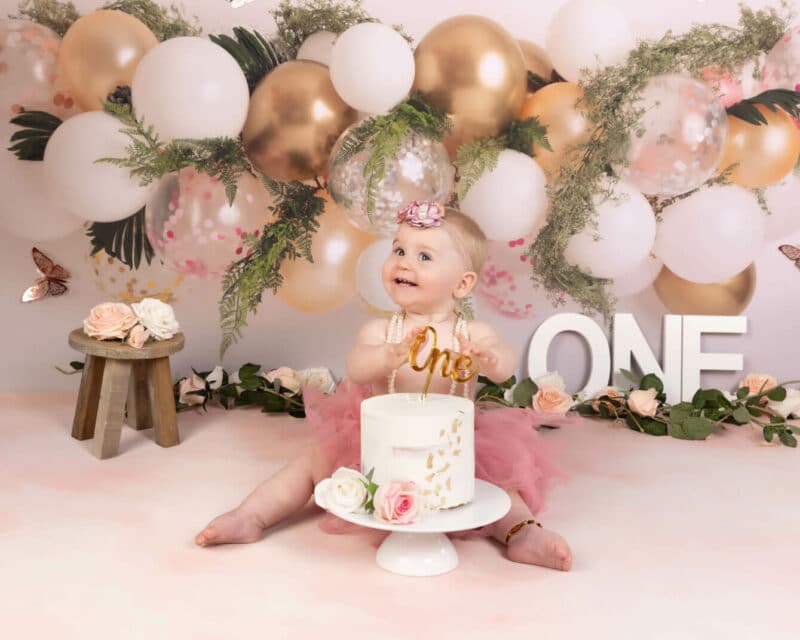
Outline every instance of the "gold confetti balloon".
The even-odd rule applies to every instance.
[[[153,259],[149,266],[143,258],[139,269],[133,269],[102,251],[88,257],[92,280],[104,299],[128,304],[138,302],[146,297],[156,298],[172,305],[179,300],[180,290],[186,276],[166,269],[157,258]]]

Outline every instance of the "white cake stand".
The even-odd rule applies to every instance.
[[[509,511],[511,503],[508,493],[493,484],[475,479],[475,495],[472,502],[464,506],[442,511],[425,511],[419,522],[408,525],[397,525],[385,523],[368,514],[346,514],[333,512],[337,517],[360,526],[392,532],[380,546],[376,556],[377,564],[385,570],[402,575],[413,576],[432,576],[448,572],[458,567],[458,556],[454,546],[444,533],[477,528],[497,521]]]

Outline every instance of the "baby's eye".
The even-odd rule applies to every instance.
[[[405,255],[404,250],[400,247],[396,247],[394,250],[394,254],[398,256],[403,256]]]
[[[422,251],[419,255],[419,260],[422,261],[430,261],[431,259],[430,255]]]

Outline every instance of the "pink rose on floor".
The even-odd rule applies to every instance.
[[[772,376],[765,374],[755,374],[751,373],[744,377],[739,384],[739,388],[746,387],[749,389],[750,395],[756,395],[768,391],[777,386],[777,380]],[[765,404],[769,401],[766,396],[761,398],[760,403]]]
[[[278,367],[263,375],[267,382],[272,383],[278,378],[281,386],[289,391],[291,395],[297,394],[301,388],[301,381],[298,372],[288,367]]]
[[[123,303],[106,302],[98,305],[91,309],[88,317],[83,320],[84,332],[89,336],[101,340],[117,339],[124,340],[127,336],[129,331],[138,321],[131,308]]]
[[[655,415],[659,405],[657,398],[656,400],[657,393],[656,389],[651,388],[644,390],[635,390],[631,392],[628,398],[628,407],[630,411],[639,415],[647,417],[651,417]]]
[[[188,405],[199,405],[203,403],[204,399],[202,395],[193,394],[190,392],[205,390],[205,381],[194,372],[191,377],[182,379],[179,383],[179,402]]]
[[[142,348],[149,338],[149,332],[140,324],[136,324],[131,330],[127,339],[127,344],[132,347],[138,349]]]
[[[598,390],[593,397],[598,399],[604,396],[610,399],[623,399],[623,394],[615,387],[609,386]],[[606,407],[612,413],[616,411],[616,407],[612,403],[607,400],[600,401],[599,399],[592,403],[592,407],[595,412],[599,412],[599,407],[602,405]]]
[[[538,390],[532,399],[532,407],[534,411],[561,415],[565,415],[573,405],[573,400],[571,396],[563,390],[553,385],[542,385]]]
[[[395,524],[411,524],[416,521],[420,513],[420,495],[414,482],[410,481],[392,481],[380,486],[375,493],[373,501],[375,517],[385,522]]]

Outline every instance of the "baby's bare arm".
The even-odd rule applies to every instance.
[[[417,334],[421,332],[422,328],[415,328],[398,344],[386,344],[386,320],[377,319],[365,324],[359,332],[354,346],[348,354],[346,362],[348,378],[358,384],[372,384],[385,378],[395,369],[399,368],[408,361],[408,356],[412,341]]]
[[[517,355],[511,347],[500,339],[496,333],[488,324],[481,322],[471,322],[469,326],[469,334],[471,339],[462,346],[462,350],[467,354],[477,359],[480,373],[494,382],[501,383],[516,373]]]

